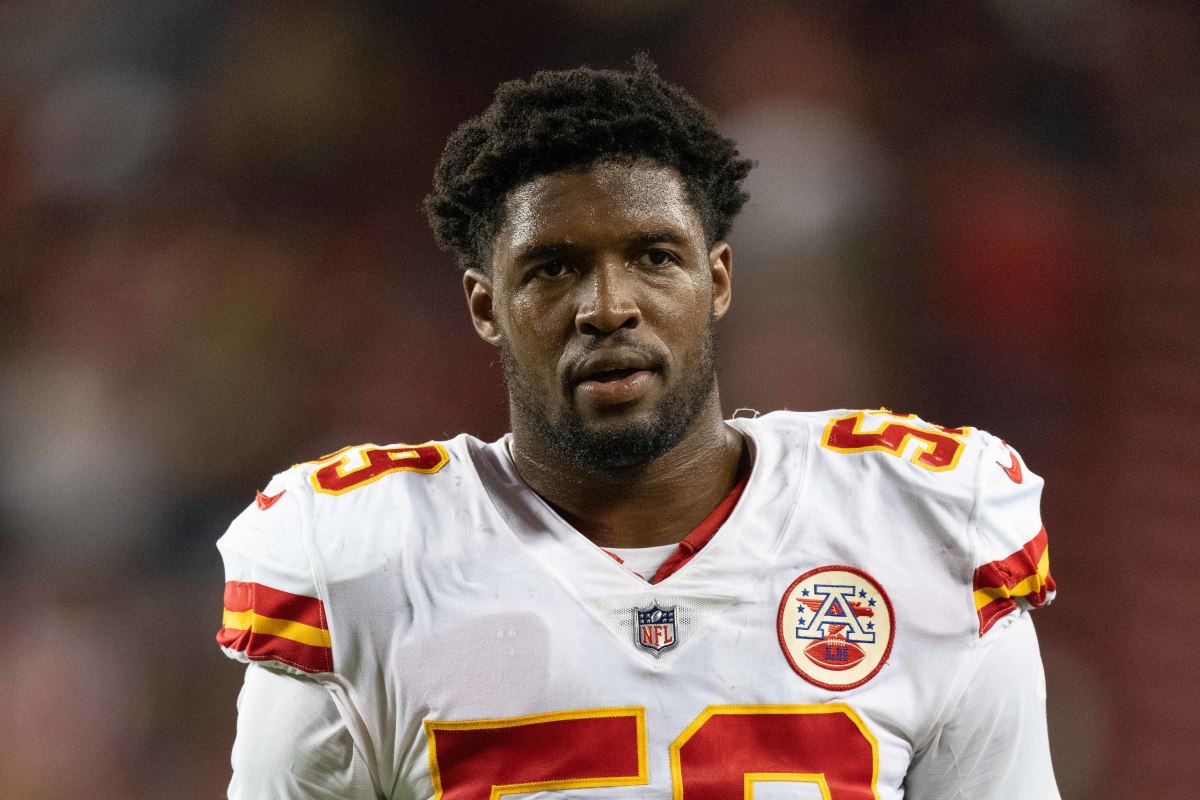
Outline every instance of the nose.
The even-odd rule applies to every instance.
[[[578,332],[593,336],[605,336],[623,328],[635,328],[641,323],[641,313],[637,298],[637,281],[623,262],[613,259],[598,264],[591,270],[587,280],[581,282],[578,288],[580,295],[576,309],[575,324]]]

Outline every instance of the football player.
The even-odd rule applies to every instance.
[[[436,235],[461,263],[466,301],[477,334],[500,350],[512,432],[490,444],[464,434],[449,441],[346,448],[277,475],[219,541],[227,572],[221,647],[248,667],[240,700],[230,797],[491,800],[512,794],[585,800],[795,798],[1057,798],[1047,745],[1042,668],[1029,612],[1054,596],[1038,502],[1042,483],[1005,442],[977,429],[943,427],[887,410],[768,414],[754,419],[723,419],[714,364],[714,327],[731,302],[732,251],[725,239],[747,196],[739,186],[751,167],[693,100],[640,59],[629,72],[576,69],[503,84],[486,112],[462,125],[448,140],[426,207]]]

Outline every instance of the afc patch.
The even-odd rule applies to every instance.
[[[634,629],[636,646],[657,656],[674,647],[678,642],[676,623],[676,607],[661,608],[655,600],[651,607],[634,609],[635,624]]]
[[[889,598],[877,581],[867,573],[854,567],[838,565],[815,568],[803,574],[789,586],[781,601],[777,619],[778,635],[783,652],[793,669],[810,683],[829,690],[846,690],[865,684],[878,672],[889,656],[894,637],[893,610]]]

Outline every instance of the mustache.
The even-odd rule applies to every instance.
[[[580,365],[587,361],[607,352],[619,353],[622,359],[636,362],[647,365],[657,371],[663,371],[668,360],[665,348],[637,340],[632,333],[618,331],[602,339],[589,338],[573,343],[566,348],[560,361],[559,375],[563,390],[568,392],[580,381],[579,374]]]

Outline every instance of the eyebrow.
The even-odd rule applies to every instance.
[[[522,248],[517,252],[515,260],[521,264],[561,256],[578,249],[578,245],[570,240],[564,239],[535,244]],[[677,230],[665,228],[640,232],[624,240],[627,246],[642,247],[657,243],[666,243],[682,247],[686,246],[690,243],[688,238]]]
[[[568,240],[558,240],[524,247],[517,252],[515,260],[519,263],[524,263],[541,260],[563,255],[574,248],[573,243]]]

